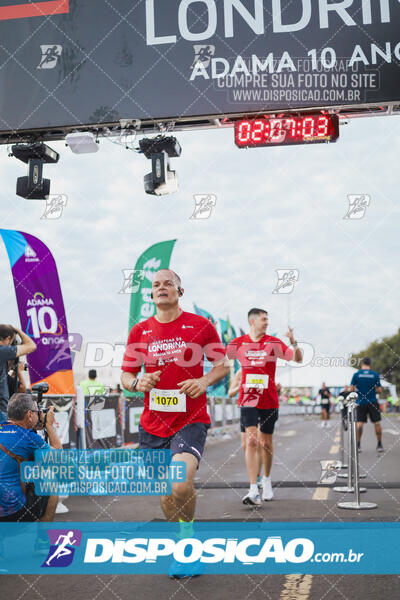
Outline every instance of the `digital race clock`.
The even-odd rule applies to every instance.
[[[335,142],[339,136],[339,120],[337,115],[332,115],[311,114],[299,116],[289,116],[277,118],[269,118],[265,117],[253,119],[240,120],[235,123],[235,143],[239,148],[256,147],[265,147],[285,145],[306,144],[329,142]]]

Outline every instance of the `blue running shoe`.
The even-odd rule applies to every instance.
[[[181,563],[174,560],[169,569],[168,575],[172,579],[181,579],[194,577],[198,577],[204,573],[204,565],[199,561],[192,563]]]

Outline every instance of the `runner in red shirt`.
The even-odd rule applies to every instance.
[[[225,350],[214,326],[205,318],[182,310],[178,305],[179,299],[183,294],[180,278],[173,271],[164,269],[157,272],[152,283],[152,296],[156,305],[156,315],[133,326],[130,332],[123,363],[121,381],[126,390],[144,392],[144,410],[140,418],[139,439],[141,448],[164,449],[169,447],[173,456],[172,460],[186,462],[187,482],[172,483],[172,496],[161,497],[161,506],[167,520],[192,523],[195,509],[194,477],[202,455],[210,422],[210,418],[207,412],[206,388],[219,381],[229,373],[229,366],[225,356]],[[212,370],[204,376],[202,363],[204,355],[214,363]],[[143,364],[146,372],[137,378]]]
[[[253,308],[247,313],[250,326],[250,333],[234,339],[226,349],[228,358],[232,359],[237,358],[242,368],[242,375],[238,403],[241,408],[241,421],[246,431],[246,448],[245,453],[246,463],[250,484],[250,490],[243,499],[243,503],[255,506],[262,504],[257,485],[257,445],[258,425],[264,468],[264,476],[262,480],[263,492],[261,497],[265,500],[271,500],[273,496],[270,474],[273,454],[273,444],[272,440],[275,423],[278,417],[279,400],[275,382],[276,360],[280,358],[288,361],[293,359],[301,364],[303,356],[302,352],[298,347],[293,335],[293,329],[289,327],[287,334],[293,349],[288,347],[278,338],[266,335],[266,331],[268,324],[268,313],[262,309]]]

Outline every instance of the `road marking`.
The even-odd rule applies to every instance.
[[[277,432],[279,433],[277,434],[283,437],[291,437],[296,435],[296,431],[294,430],[290,430],[288,431]]]
[[[330,488],[326,487],[317,487],[312,497],[312,500],[325,500],[329,497],[328,496]]]
[[[334,438],[334,442],[338,443],[340,442],[340,438],[339,434]]]
[[[299,598],[302,600],[308,600],[311,589],[313,575],[307,575],[291,574],[285,576],[285,582],[280,596],[280,600],[299,600]]]
[[[330,449],[329,454],[337,454],[339,451],[339,446],[337,445],[333,445]]]
[[[392,429],[383,429],[383,433],[388,433],[394,435],[400,435],[400,431]]]

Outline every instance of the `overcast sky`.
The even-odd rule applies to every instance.
[[[45,166],[45,176],[51,178],[51,192],[66,194],[69,200],[60,220],[41,220],[45,202],[25,200],[14,195],[16,178],[25,174],[26,166],[7,155],[5,146],[0,149],[1,201],[2,227],[35,234],[50,247],[58,266],[69,331],[82,333],[84,341],[126,341],[130,296],[118,293],[123,283],[122,269],[133,268],[139,255],[150,245],[163,240],[178,238],[170,265],[181,275],[185,292],[181,307],[193,311],[193,301],[219,318],[229,315],[234,326],[246,329],[246,313],[251,306],[265,307],[270,313],[270,330],[283,337],[287,328],[288,301],[297,339],[311,343],[320,355],[345,356],[352,351],[360,351],[374,339],[395,333],[400,323],[400,302],[398,268],[400,119],[394,116],[353,120],[341,128],[341,137],[336,144],[267,149],[240,150],[235,147],[232,129],[178,133],[183,155],[171,161],[179,176],[180,192],[159,198],[144,193],[142,176],[150,170],[150,162],[142,156],[102,139],[97,155],[75,155],[61,142],[52,145],[62,155],[58,164]],[[14,290],[7,254],[0,241],[1,322],[19,323]],[[190,220],[194,205],[193,194],[214,193],[218,200],[209,220]],[[348,208],[347,194],[370,194],[371,201],[362,220],[343,220]],[[277,283],[276,269],[299,269],[300,276],[292,294],[271,294]]]

